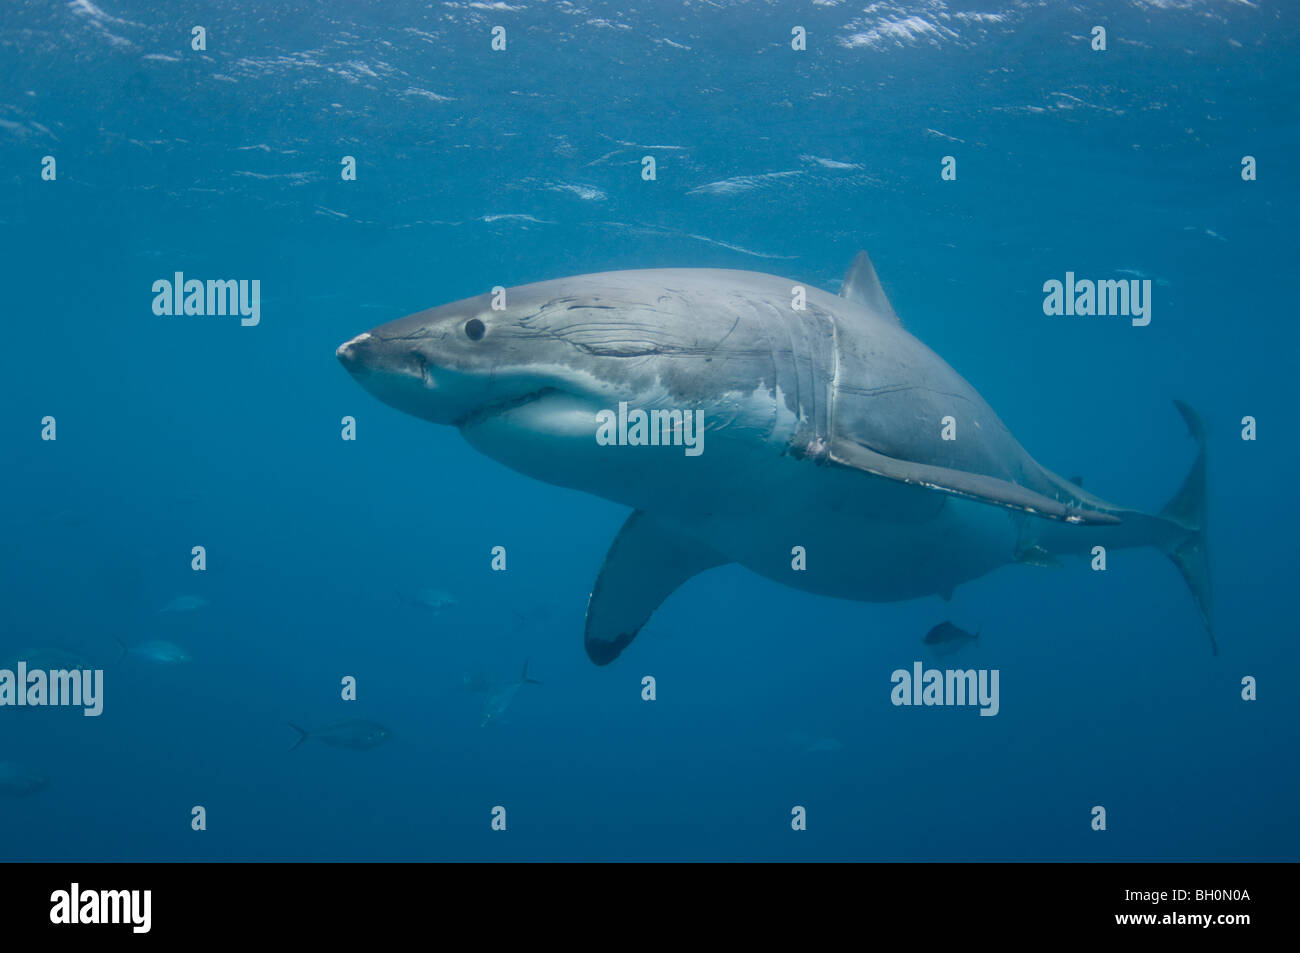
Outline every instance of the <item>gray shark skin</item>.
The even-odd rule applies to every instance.
[[[493,310],[490,294],[458,301],[376,327],[338,347],[337,358],[362,386],[385,403],[424,420],[457,427],[474,448],[524,475],[630,506],[634,511],[612,544],[589,599],[584,646],[593,662],[606,665],[619,655],[665,598],[699,572],[734,561],[774,581],[815,593],[875,603],[951,594],[955,587],[1011,563],[1090,553],[1093,547],[1157,546],[1178,565],[1210,630],[1210,588],[1204,534],[1205,462],[1203,426],[1189,407],[1177,404],[1200,450],[1182,488],[1159,515],[1111,504],[1037,464],[973,387],[900,324],[867,256],[859,252],[838,296],[807,286],[805,310],[793,308],[795,281],[761,273],[706,269],[658,269],[591,274],[509,288],[503,310]],[[604,446],[596,441],[597,414],[622,403],[644,410],[700,410],[705,422],[703,453],[691,457],[679,446]],[[800,545],[808,555],[806,571],[792,569],[792,549]],[[956,440],[942,439],[945,417],[956,421]]]

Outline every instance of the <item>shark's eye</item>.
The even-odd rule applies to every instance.
[[[476,317],[467,322],[464,329],[468,338],[473,341],[479,341],[484,337],[486,329],[484,323]]]

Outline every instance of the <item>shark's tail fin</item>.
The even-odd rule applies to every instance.
[[[1219,654],[1213,626],[1210,574],[1206,538],[1207,521],[1206,512],[1206,438],[1204,425],[1194,410],[1180,400],[1174,403],[1187,424],[1191,435],[1198,443],[1198,454],[1180,489],[1160,513],[1160,517],[1181,528],[1183,533],[1161,548],[1178,568],[1189,588],[1202,614],[1213,653]]]
[[[291,751],[295,750],[306,741],[309,735],[307,731],[292,723],[288,723],[290,727],[299,734],[299,738],[289,750]]]
[[[521,683],[528,684],[541,685],[543,683],[528,676],[528,666],[530,659],[526,659],[521,674]]]
[[[121,653],[113,664],[118,665],[126,660],[130,653],[129,649],[125,642],[120,638],[113,636],[114,640],[120,649]]]

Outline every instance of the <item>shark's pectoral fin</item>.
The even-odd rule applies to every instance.
[[[634,511],[611,545],[591,593],[586,617],[585,646],[589,658],[598,666],[612,662],[632,640],[661,603],[684,582],[699,573],[731,561],[706,545],[673,532],[642,511]]]
[[[854,441],[841,439],[832,442],[828,455],[831,463],[890,479],[1043,517],[1081,524],[1114,524],[1121,521],[1111,514],[1071,506],[1014,483],[985,475],[903,460],[881,454]]]

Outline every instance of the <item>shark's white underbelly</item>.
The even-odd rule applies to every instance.
[[[1006,510],[786,456],[768,458],[761,469],[743,466],[731,471],[747,476],[729,482],[724,493],[713,496],[708,506],[653,506],[647,512],[767,578],[807,591],[861,601],[889,602],[951,592],[954,587],[1015,560],[1018,537],[1015,522]],[[799,569],[796,547],[802,547],[804,569]],[[701,502],[709,495],[701,488]]]
[[[568,398],[552,398],[500,415],[465,433],[477,449],[530,476],[633,507],[765,577],[807,591],[862,601],[889,602],[951,592],[954,587],[1015,560],[1018,539],[1015,520],[1008,510],[800,458],[770,434],[708,430],[698,457],[676,446],[600,446],[594,438],[591,406]],[[807,569],[793,569],[796,546],[803,546]],[[545,429],[536,425],[545,414]]]

